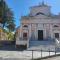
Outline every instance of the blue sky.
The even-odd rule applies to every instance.
[[[28,15],[28,14],[30,10],[28,9],[32,6],[33,6],[37,5],[43,1],[43,0],[5,0],[8,5],[12,10],[14,13],[15,20],[16,26],[16,27],[20,25],[20,20],[21,16]],[[60,0],[44,0],[45,3],[46,4],[51,6],[51,12],[54,14],[58,14],[60,11]]]

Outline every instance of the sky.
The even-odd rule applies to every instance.
[[[44,3],[50,6],[51,6],[51,11],[53,14],[57,14],[60,13],[60,0],[5,0],[7,4],[11,9],[13,11],[16,25],[17,28],[20,24],[21,18],[21,16],[25,16],[29,14],[30,10],[30,7],[38,5],[43,1],[44,1]]]

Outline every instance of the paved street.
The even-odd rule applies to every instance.
[[[60,56],[56,56],[58,57],[46,58],[48,59],[41,59],[44,60],[60,60]]]
[[[30,60],[32,57],[32,52],[30,51],[4,51],[0,50],[0,60]],[[41,52],[39,51],[34,51],[33,58],[35,59],[36,58],[40,58],[41,56]],[[42,55],[42,57],[48,56],[49,54],[49,52],[43,52]],[[56,53],[52,52],[51,51],[50,55],[54,55]]]
[[[15,45],[3,45],[1,46],[0,47],[0,60],[29,60],[31,57],[31,55],[29,59],[28,58],[29,56],[24,54],[26,54],[26,52],[24,53],[23,49],[17,49],[16,50]],[[28,52],[27,51],[27,53],[28,53]],[[30,51],[30,53],[31,53],[31,52]]]
[[[17,58],[0,58],[0,60],[29,60],[29,59]]]
[[[15,45],[4,45],[3,47],[0,47],[0,60],[30,60],[32,58],[32,51],[21,50],[21,49],[20,50],[15,48]],[[33,58],[35,59],[35,58],[40,58],[41,57],[41,51],[34,51],[34,53],[33,53]],[[49,52],[44,52],[42,53],[42,57],[49,56]],[[50,55],[55,55],[55,52],[50,52]],[[50,60],[52,60],[52,59],[56,59],[55,57],[50,59]],[[60,60],[60,57],[56,58]],[[60,54],[60,53],[59,53]],[[49,60],[49,59],[48,60]]]

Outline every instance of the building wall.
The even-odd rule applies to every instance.
[[[21,18],[21,26],[19,27],[19,32],[18,33],[16,41],[17,43],[16,44],[20,44],[20,45],[23,44],[24,45],[24,44],[28,44],[29,45],[29,40],[38,40],[38,30],[43,30],[43,40],[48,40],[48,39],[55,39],[56,37],[55,37],[55,33],[58,33],[59,34],[59,40],[60,40],[60,15],[57,15],[57,16],[56,15],[53,16],[51,13],[51,11],[50,11],[50,6],[46,6],[46,5],[42,4],[42,6],[36,6],[36,7],[32,7],[29,16],[25,16]],[[23,36],[24,33],[27,33],[27,39],[24,39]],[[39,13],[38,15],[37,13]],[[22,42],[23,40],[24,42]],[[41,12],[41,13],[40,13]],[[43,14],[42,14],[43,13]],[[37,14],[37,15],[36,14]],[[50,14],[51,14],[51,15]],[[56,25],[56,26],[55,25]],[[55,26],[55,27],[54,27]],[[19,43],[18,42],[19,42]]]
[[[52,26],[55,25],[59,25],[58,29],[60,26],[59,24],[60,20],[58,19],[53,18],[55,19],[50,18],[52,19],[46,19],[48,18],[44,19],[39,19],[41,20],[37,19],[32,19],[32,17],[29,21],[28,19],[27,22],[23,22],[27,20],[24,20],[22,21],[23,25],[26,24],[28,24],[29,37],[30,38],[32,36],[33,36],[35,41],[36,40],[38,39],[38,30],[43,30],[44,39],[46,39],[50,37],[50,38],[54,38],[53,33],[56,29],[58,31],[57,27],[53,32],[54,27]],[[32,35],[33,34],[34,34],[34,36]],[[22,28],[24,28],[23,26]]]

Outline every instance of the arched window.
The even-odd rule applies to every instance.
[[[41,15],[39,14],[44,15],[46,15],[44,13],[40,12],[39,12],[35,15]]]
[[[25,27],[29,27],[26,25],[22,26]]]
[[[60,27],[58,25],[54,25],[54,27]]]

